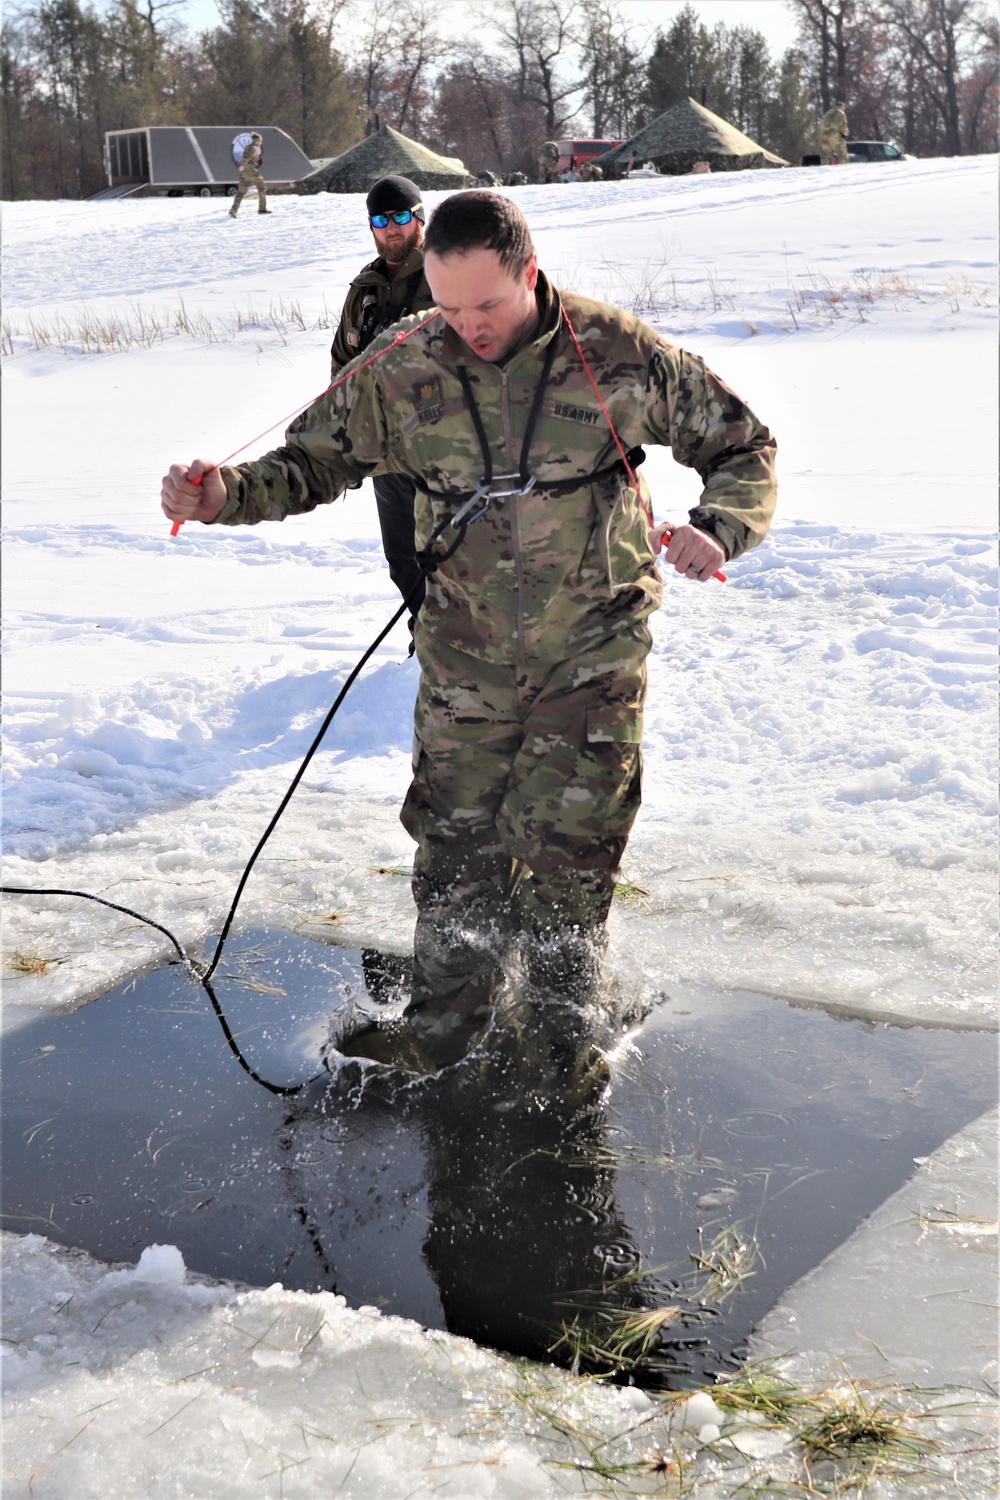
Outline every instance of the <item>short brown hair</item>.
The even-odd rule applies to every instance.
[[[424,239],[424,251],[442,256],[478,249],[494,250],[505,270],[518,274],[535,251],[525,217],[511,200],[497,193],[481,190],[471,190],[454,194],[442,201],[432,215]]]

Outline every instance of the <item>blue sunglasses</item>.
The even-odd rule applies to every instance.
[[[373,228],[383,229],[387,227],[390,221],[400,226],[404,226],[410,223],[413,216],[413,210],[406,209],[387,214],[375,214],[370,216],[370,223]]]

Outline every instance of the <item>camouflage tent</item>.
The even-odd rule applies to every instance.
[[[596,158],[595,164],[600,165],[605,177],[623,175],[632,160],[637,167],[650,160],[660,172],[671,174],[689,173],[696,161],[709,161],[713,172],[768,167],[787,167],[789,163],[768,151],[729,123],[689,97],[662,115],[617,148]]]
[[[388,126],[383,124],[370,135],[333,160],[324,164],[297,184],[300,193],[325,191],[338,192],[366,192],[379,178],[392,174],[404,175],[426,190],[452,190],[474,185],[474,180],[460,161],[443,157]]]

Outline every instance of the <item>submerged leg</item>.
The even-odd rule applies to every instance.
[[[545,875],[528,875],[518,886],[516,897],[516,920],[522,935],[523,962],[527,978],[534,988],[582,1005],[592,998],[599,984],[602,961],[607,942],[606,927],[617,871],[610,869],[578,870],[564,866]]]
[[[488,1024],[491,1006],[502,982],[504,957],[510,934],[510,889],[514,862],[496,845],[484,847],[472,840],[456,848],[428,838],[416,852],[413,887],[418,914],[415,932],[413,986],[405,1017],[431,1057],[444,1063],[463,1055]]]

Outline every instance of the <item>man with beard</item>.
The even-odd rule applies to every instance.
[[[422,242],[425,215],[419,187],[407,178],[391,174],[375,183],[367,195],[366,205],[377,258],[363,268],[351,283],[331,351],[331,379],[335,379],[345,365],[365,350],[379,333],[406,316],[427,310],[434,303],[424,273]],[[415,555],[414,530],[415,487],[408,475],[393,473],[375,473],[373,480],[383,546],[391,578],[405,600],[409,598],[411,635],[423,598],[423,576]]]

